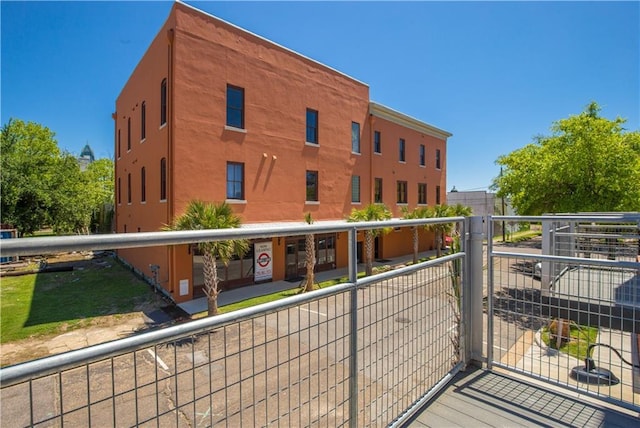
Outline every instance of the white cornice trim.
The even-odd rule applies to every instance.
[[[453,135],[446,131],[404,114],[390,108],[374,102],[369,102],[369,110],[372,115],[389,121],[428,135],[445,140]]]

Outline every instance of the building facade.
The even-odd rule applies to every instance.
[[[369,100],[369,86],[340,72],[178,1],[164,24],[118,96],[114,118],[116,184],[116,231],[120,233],[157,231],[181,214],[193,198],[214,202],[228,201],[244,223],[301,222],[308,211],[316,221],[344,220],[353,208],[360,209],[371,203],[385,203],[398,218],[402,208],[446,203],[446,143],[449,133]],[[190,246],[119,251],[119,256],[148,278],[154,278],[177,303],[199,297],[202,280],[199,256]],[[224,270],[224,288],[296,277],[303,269],[304,236],[253,243],[251,251],[241,259],[235,260]],[[347,242],[338,235],[317,236],[318,270],[346,266]],[[393,257],[407,252],[400,239],[408,230],[379,237],[376,248],[378,258]],[[268,249],[273,265],[268,277],[256,275],[257,247]],[[424,232],[420,250],[429,249],[432,244]]]

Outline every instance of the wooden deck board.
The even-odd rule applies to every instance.
[[[417,428],[426,427],[573,427],[625,427],[640,426],[640,418],[624,409],[617,410],[577,397],[572,397],[543,386],[539,386],[487,370],[477,369],[461,373],[439,394],[408,422],[407,427]]]

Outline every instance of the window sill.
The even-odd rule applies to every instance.
[[[146,201],[141,201],[140,204],[142,205],[146,205]]]
[[[396,204],[399,206],[408,206],[408,203],[406,202],[397,202]]]
[[[167,126],[167,122],[166,122],[162,124],[161,124],[158,129],[161,130]]]
[[[305,141],[305,145],[307,146],[316,147],[320,147],[319,143],[316,143]]]
[[[352,151],[351,154],[354,155],[361,156],[361,153],[360,152],[356,152]]]
[[[162,203],[166,203],[167,201],[167,199],[162,199],[158,202]]]
[[[146,141],[146,137],[140,140],[140,144],[144,143]]]
[[[351,201],[351,205],[361,205],[361,202],[359,201]]]
[[[429,205],[426,203],[418,203],[417,206],[425,207]]]
[[[404,161],[400,160],[399,163],[402,164],[406,164],[406,161]]]
[[[374,156],[375,155],[381,156],[383,154],[380,152],[374,152]]]
[[[305,205],[318,205],[321,203],[318,201],[305,201]]]
[[[243,199],[225,199],[225,202],[229,204],[247,204],[247,200]]]
[[[421,168],[426,168],[426,165],[422,164],[418,166]]]
[[[232,127],[234,126],[225,125],[224,129],[228,131],[230,131],[242,133],[247,133],[247,130],[242,128]]]

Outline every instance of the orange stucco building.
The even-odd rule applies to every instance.
[[[340,72],[178,1],[118,97],[114,115],[116,166],[116,232],[157,231],[181,214],[191,199],[230,203],[244,223],[301,222],[308,211],[316,221],[345,219],[353,208],[360,209],[371,203],[385,203],[398,218],[402,208],[445,203],[446,143],[449,133],[369,100],[369,86]],[[154,277],[150,265],[158,266],[157,281],[177,303],[199,296],[202,280],[197,253],[187,246],[121,250],[118,255],[148,278]],[[272,256],[272,280],[296,277],[304,265],[299,249],[305,237],[292,237],[253,244],[265,244]],[[318,270],[346,266],[348,244],[336,234],[318,235]],[[225,270],[223,288],[259,283],[262,278],[253,269],[256,257],[255,245],[242,260],[235,260]],[[406,254],[407,230],[379,237],[376,247],[378,259]],[[429,249],[432,239],[421,239],[421,250]]]

